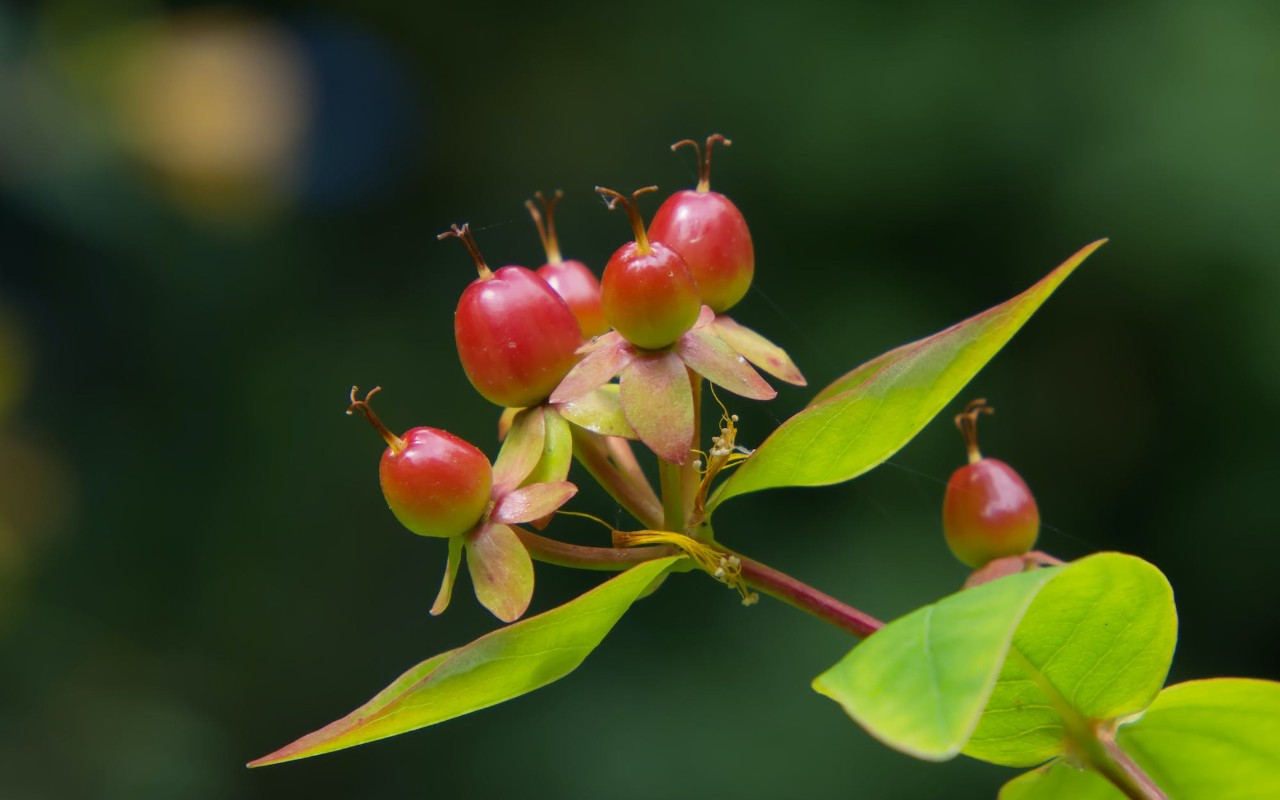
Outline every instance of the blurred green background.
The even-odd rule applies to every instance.
[[[1276,678],[1280,374],[1280,9],[1275,2],[995,3],[708,3],[467,5],[321,2],[232,6],[107,0],[0,5],[0,790],[3,798],[548,797],[990,797],[1013,772],[964,760],[925,766],[880,747],[807,684],[853,644],[842,634],[768,599],[746,610],[722,586],[688,576],[636,607],[575,676],[529,697],[421,732],[296,764],[249,771],[241,765],[349,711],[414,663],[494,627],[465,591],[443,619],[428,617],[445,549],[400,530],[377,491],[377,437],[342,413],[350,384],[385,386],[379,409],[391,426],[438,425],[494,451],[496,413],[468,387],[451,344],[451,310],[474,273],[462,248],[433,236],[453,222],[470,221],[491,264],[542,262],[522,201],[536,190],[565,189],[559,224],[565,253],[599,268],[628,232],[590,187],[692,186],[694,164],[667,144],[719,130],[735,141],[715,158],[714,186],[734,198],[754,228],[757,287],[733,315],[786,345],[816,387],[882,350],[937,330],[1017,293],[1090,240],[1112,237],[962,396],[988,396],[999,414],[983,424],[983,450],[1015,465],[1037,493],[1046,524],[1041,546],[1063,557],[1116,548],[1149,558],[1169,574],[1179,601],[1182,634],[1171,680],[1227,674]],[[778,491],[737,499],[716,518],[723,541],[888,619],[957,588],[965,573],[943,547],[938,521],[943,481],[963,460],[963,444],[944,416],[880,470],[838,489]],[[735,401],[743,444],[757,443],[808,396],[786,389],[772,405]],[[534,610],[552,607],[599,578],[542,566]],[[616,507],[587,490],[575,507],[616,520]],[[567,523],[580,542],[599,537],[588,523]]]

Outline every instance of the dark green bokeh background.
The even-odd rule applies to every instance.
[[[443,545],[406,534],[387,513],[376,486],[377,438],[341,413],[350,384],[385,386],[379,410],[394,427],[442,426],[493,451],[495,412],[469,390],[451,345],[451,309],[473,274],[463,250],[433,234],[469,219],[491,263],[541,261],[522,203],[535,190],[566,189],[559,223],[566,252],[599,268],[628,232],[590,187],[691,186],[691,158],[666,151],[671,140],[722,130],[735,146],[717,154],[714,184],[740,204],[755,232],[759,277],[734,316],[785,344],[816,387],[886,348],[934,331],[1017,293],[1090,240],[1112,237],[963,395],[988,397],[1000,413],[983,426],[983,449],[1017,466],[1041,500],[1044,548],[1067,558],[1104,548],[1139,553],[1169,574],[1179,602],[1182,634],[1171,680],[1220,675],[1276,677],[1280,375],[1280,7],[1271,2],[1148,2],[1126,4],[833,4],[534,4],[498,7],[372,2],[266,3],[232,19],[294,48],[308,85],[307,128],[286,188],[246,183],[270,202],[204,207],[136,145],[120,139],[112,67],[164,20],[193,20],[192,4],[125,2],[0,7],[0,530],[0,795],[9,798],[415,797],[989,797],[1014,773],[964,760],[926,766],[882,748],[807,684],[853,644],[842,634],[768,599],[746,610],[724,588],[689,575],[638,606],[575,676],[528,697],[423,732],[295,764],[248,772],[241,765],[347,712],[412,664],[494,626],[464,590],[443,619],[426,615],[443,567]],[[956,588],[965,575],[943,547],[938,520],[943,481],[963,459],[962,444],[944,417],[881,469],[844,487],[744,496],[717,516],[721,539],[888,619]],[[773,405],[734,401],[744,444],[757,443],[808,395],[786,389]],[[598,578],[542,566],[534,610],[560,603]],[[614,507],[587,490],[576,507],[615,519]]]

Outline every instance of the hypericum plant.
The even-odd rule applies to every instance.
[[[745,224],[729,200],[688,196],[705,194],[714,135],[708,139],[698,190],[671,198],[646,234],[633,197],[597,188],[627,209],[635,239],[612,256],[599,291],[589,270],[572,268],[572,289],[547,284],[560,263],[549,202],[545,228],[531,203],[549,259],[540,274],[516,266],[490,272],[464,225],[451,231],[468,245],[481,276],[463,293],[455,320],[459,356],[476,390],[500,406],[501,449],[492,467],[477,448],[431,427],[394,436],[352,391],[349,409],[367,416],[389,446],[382,459],[382,485],[392,511],[411,531],[448,540],[445,578],[432,613],[443,611],[465,551],[477,597],[506,625],[467,645],[419,663],[352,713],[252,763],[253,767],[304,758],[418,729],[519,696],[567,675],[597,646],[632,604],[652,591],[671,573],[701,571],[737,590],[747,605],[768,594],[864,640],[812,683],[875,737],[925,761],[965,756],[1030,770],[1004,785],[1004,799],[1280,798],[1280,683],[1246,679],[1201,680],[1163,688],[1177,638],[1171,586],[1154,566],[1132,556],[1104,552],[1067,564],[1033,550],[1040,519],[1030,490],[1007,464],[980,456],[976,440],[976,418],[990,409],[977,400],[956,418],[969,445],[970,461],[948,483],[943,519],[946,542],[974,572],[963,589],[888,624],[722,544],[711,522],[718,507],[742,494],[776,487],[828,485],[850,480],[884,462],[939,414],[1066,278],[1105,240],[1088,245],[1021,295],[933,335],[891,350],[837,379],[751,451],[737,444],[737,417],[724,408],[718,432],[705,437],[699,426],[704,380],[750,399],[771,399],[775,392],[750,365],[800,386],[805,380],[783,349],[721,314],[741,297],[755,269]],[[572,544],[553,538],[557,515],[577,492],[566,479],[573,459],[638,521],[637,530],[613,530],[601,547]],[[558,608],[520,621],[533,590],[533,562],[622,573]],[[595,291],[612,330],[583,341],[581,322]],[[652,488],[632,447],[635,439],[658,459],[659,491]],[[697,230],[709,231],[724,247],[699,242]],[[703,227],[679,220],[681,214],[702,215]]]

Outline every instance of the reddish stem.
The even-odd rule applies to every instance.
[[[966,407],[965,411],[955,416],[954,421],[966,441],[969,463],[973,464],[983,459],[978,446],[977,435],[977,419],[982,414],[994,414],[994,409],[987,405],[987,401],[981,397],[970,402]]]
[[[359,388],[353,385],[350,394],[350,403],[346,411],[347,416],[357,412],[366,418],[393,451],[397,453],[403,452],[407,443],[401,438],[392,433],[381,421],[373,411],[370,404],[371,399],[382,389],[378,385],[367,393],[363,400],[355,399]]]
[[[474,260],[479,276],[483,280],[487,280],[493,277],[493,274],[480,253],[472,235],[468,223],[464,223],[461,227],[455,224],[451,225],[451,230],[439,234],[437,239],[442,240],[449,237],[455,237],[461,240]]]
[[[607,195],[613,198],[607,201],[608,209],[613,210],[617,204],[621,203],[627,213],[632,226],[635,239],[640,253],[645,255],[651,249],[643,221],[638,211],[637,202],[640,195],[658,190],[658,186],[650,186],[641,188],[634,191],[630,199],[615,191],[604,187],[596,186],[595,191],[603,195]]]
[[[741,562],[741,576],[749,586],[806,612],[860,638],[865,638],[884,626],[883,622],[808,585],[786,574],[735,552]]]
[[[554,210],[556,205],[563,196],[563,192],[558,189],[549,201],[540,191],[535,192],[535,197],[543,209],[541,214],[533,201],[526,201],[525,205],[533,219],[546,254],[548,263],[557,264],[562,262],[562,256],[559,247],[555,229],[554,216]]]
[[[705,151],[700,148],[697,142],[691,139],[682,140],[671,145],[672,152],[683,146],[693,146],[698,163],[699,179],[696,189],[699,192],[709,192],[710,186],[711,155],[713,146],[717,141],[725,146],[729,146],[733,143],[722,135],[717,133],[707,137]]]

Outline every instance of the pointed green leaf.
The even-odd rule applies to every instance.
[[[451,601],[452,592],[463,556],[464,536],[456,536],[448,539],[448,548],[446,568],[438,594],[430,611],[431,616],[438,616],[446,610]]]
[[[1067,751],[1067,736],[1080,735],[1085,720],[1109,720],[1142,711],[1153,700],[1165,680],[1175,644],[1177,623],[1171,588],[1160,570],[1138,558],[1116,553],[1103,553],[1075,562],[1039,592],[1014,636],[1013,646],[982,717],[963,753],[976,758],[1008,766],[1032,766]]]
[[[773,399],[778,394],[746,361],[709,327],[691,329],[678,340],[677,349],[684,362],[693,370],[712,383],[741,396],[759,400]]]
[[[542,454],[537,464],[521,485],[560,482],[566,480],[572,461],[572,438],[569,424],[560,414],[555,407],[547,406],[543,408],[544,426],[544,437]]]
[[[1257,800],[1280,797],[1280,683],[1250,679],[1226,678],[1187,682],[1164,689],[1138,721],[1120,727],[1116,741],[1171,798],[1212,798],[1216,800]]]
[[[678,556],[642,563],[558,608],[499,629],[459,649],[436,656],[411,669],[367,703],[350,714],[248,765],[263,766],[335,751],[425,727],[509,700],[548,684],[572,672],[603,639],[630,606],[677,560]]]
[[[998,800],[1125,800],[1124,794],[1095,772],[1074,767],[1060,760],[1055,760],[1050,764],[1026,773],[1006,783],[999,792]]]
[[[477,598],[481,604],[503,622],[511,622],[519,618],[528,607],[534,588],[534,573],[532,561],[523,544],[508,526],[497,523],[488,523],[466,536],[467,564]]]
[[[682,464],[689,460],[694,428],[692,391],[686,366],[674,352],[654,352],[638,356],[622,370],[620,380],[620,396],[625,415],[643,442],[660,457],[672,463]]]
[[[788,419],[720,486],[708,507],[737,495],[774,487],[827,485],[851,479],[882,463],[910,440],[959,393],[972,377],[998,352],[1058,286],[1101,243],[1088,245],[1027,291],[1002,304],[921,341],[899,349],[897,357],[869,372],[869,377]]]
[[[807,385],[807,381],[789,356],[783,349],[755,331],[740,324],[727,316],[717,316],[712,324],[714,329],[726,343],[750,362],[769,374],[791,384],[802,386]]]
[[[627,421],[622,411],[618,385],[610,383],[600,387],[574,400],[566,402],[557,406],[560,414],[571,423],[594,433],[607,436],[615,436],[634,439],[636,434]]]
[[[816,405],[844,392],[851,390],[857,387],[910,350],[918,346],[921,342],[912,342],[892,349],[862,364],[834,381],[822,390],[808,403],[808,407]]]
[[[922,759],[940,761],[954,757],[968,739],[984,708],[1018,622],[1036,594],[1062,567],[1021,573],[954,594],[890,623],[863,641],[812,683],[815,690],[841,704],[847,713],[871,734],[889,746]]]
[[[522,410],[514,417],[510,430],[504,440],[493,468],[493,492],[495,496],[503,495],[520,485],[529,475],[541,459],[545,440],[544,407],[538,406]]]

